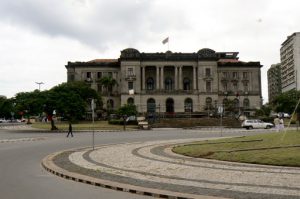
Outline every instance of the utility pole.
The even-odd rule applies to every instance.
[[[95,140],[94,136],[95,138],[94,133],[94,99],[92,99],[91,102],[92,116],[92,143],[93,151],[95,147],[94,148],[95,143],[94,145]]]

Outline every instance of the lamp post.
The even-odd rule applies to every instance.
[[[40,90],[41,84],[45,84],[42,82],[34,82],[39,85],[39,92]]]
[[[95,140],[94,129],[94,99],[91,99],[91,103],[92,115],[92,146],[94,151],[94,147],[95,143],[94,145]]]

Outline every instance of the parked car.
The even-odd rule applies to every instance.
[[[273,127],[275,126],[271,123],[264,122],[258,119],[253,119],[249,120],[245,120],[242,124],[242,127],[247,129],[260,128],[268,129]]]
[[[3,119],[5,118],[0,118],[0,123],[7,123],[9,121],[5,119]]]

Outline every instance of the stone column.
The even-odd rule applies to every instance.
[[[159,82],[159,66],[156,66],[156,90],[159,90],[160,89]]]
[[[142,90],[145,90],[145,86],[146,82],[145,77],[145,68],[146,67],[142,66]]]
[[[175,83],[175,90],[178,90],[178,67],[176,66],[174,66],[175,72],[175,77],[174,79]]]
[[[164,68],[165,67],[161,66],[161,83],[160,81],[161,85],[160,89],[162,89],[163,91],[164,87]]]
[[[197,67],[193,66],[193,90],[196,90],[197,89],[196,82],[197,82],[196,79],[196,68]]]
[[[179,83],[178,81],[179,85],[179,89],[182,90],[183,89],[182,86],[182,66],[180,66],[179,69]]]
[[[197,76],[198,80],[198,92],[202,92],[204,90],[202,88],[204,87],[200,85],[202,81],[201,73],[201,69],[203,69],[198,66],[197,69],[198,67],[198,78]],[[200,78],[201,76],[201,80]]]

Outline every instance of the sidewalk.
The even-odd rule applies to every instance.
[[[109,187],[118,190],[126,191],[159,197],[170,198],[235,198],[242,199],[247,198],[293,199],[300,198],[300,168],[293,168],[245,164],[191,158],[182,156],[172,153],[171,146],[181,143],[196,141],[195,139],[178,140],[154,142],[132,143],[127,143],[116,145],[107,145],[96,148],[93,152],[90,148],[70,151],[59,154],[51,155],[43,160],[43,166],[48,170],[60,176],[74,180],[105,187]]]

